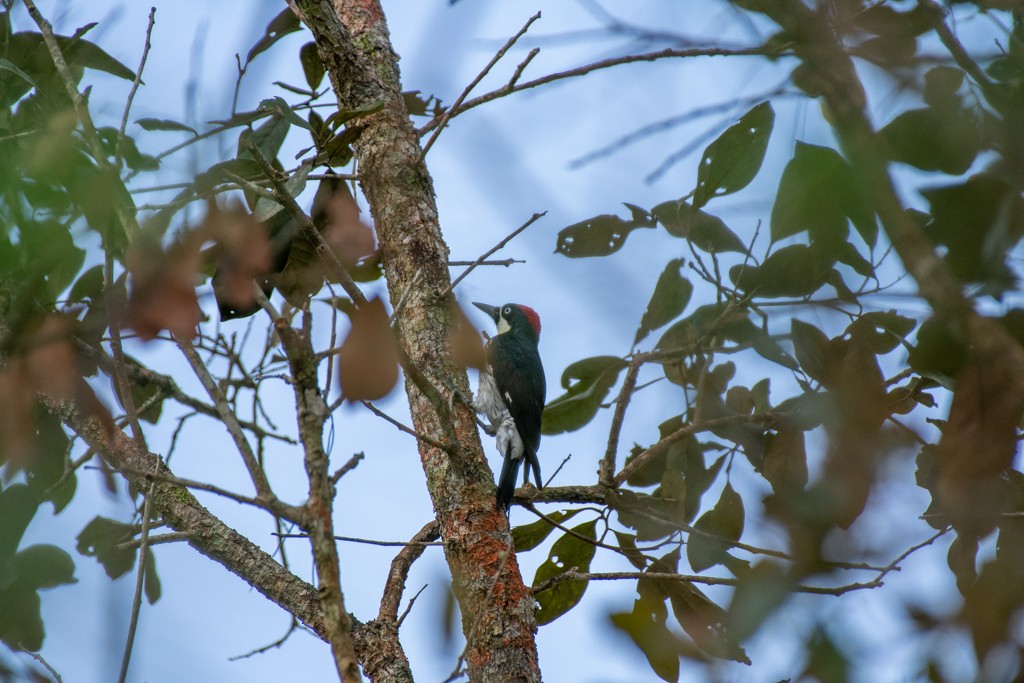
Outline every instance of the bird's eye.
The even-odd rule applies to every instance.
[[[511,312],[511,308],[510,306],[506,306],[504,309],[504,314],[510,314]]]

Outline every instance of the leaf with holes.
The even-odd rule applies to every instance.
[[[673,259],[667,265],[659,278],[652,296],[643,315],[633,343],[635,345],[644,338],[652,331],[666,324],[683,312],[691,297],[693,290],[693,284],[681,275],[680,270],[685,263],[684,259]]]
[[[547,520],[542,518],[530,524],[514,527],[511,531],[516,553],[531,550],[541,544],[556,528]],[[548,514],[548,518],[560,524],[576,515],[580,510],[579,508],[566,511],[558,511]]]
[[[283,37],[291,33],[299,31],[302,27],[297,14],[291,7],[286,7],[275,16],[266,27],[264,35],[253,45],[246,58],[246,64],[250,63],[256,56],[267,50]]]
[[[697,185],[693,197],[693,204],[698,210],[713,198],[735,192],[747,186],[757,174],[762,165],[774,122],[774,112],[769,102],[762,102],[743,115],[737,123],[726,130],[706,148],[698,168]]]
[[[616,252],[623,246],[628,235],[634,230],[640,228],[653,228],[654,224],[649,215],[642,210],[628,205],[633,215],[628,220],[609,214],[599,215],[564,228],[558,233],[555,252],[571,258],[605,256]]]
[[[536,586],[571,569],[583,573],[589,572],[591,562],[595,554],[596,546],[580,537],[596,541],[596,520],[578,525],[571,530],[579,535],[566,534],[556,541],[552,547],[547,560],[539,566],[532,585]],[[535,596],[540,606],[537,615],[537,624],[542,625],[553,621],[576,605],[581,599],[587,587],[587,581],[566,581],[539,593]]]

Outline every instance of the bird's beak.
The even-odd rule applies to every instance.
[[[473,305],[491,317],[495,321],[497,321],[499,314],[499,307],[494,306],[477,302],[473,302]]]

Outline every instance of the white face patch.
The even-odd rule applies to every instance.
[[[499,316],[497,323],[497,333],[502,334],[507,332],[512,328],[508,322],[503,316]]]

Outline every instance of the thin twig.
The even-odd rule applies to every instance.
[[[143,51],[124,109],[115,147],[115,160],[119,165],[121,158],[121,152],[128,120],[133,101],[142,80],[142,76],[151,46],[151,37],[154,26],[156,9],[154,5],[150,10]]]
[[[184,532],[170,532],[165,534],[149,537],[147,543],[148,547],[169,543],[187,541],[193,537],[192,533]],[[134,539],[115,545],[113,549],[121,551],[133,550],[141,546],[141,538]]]
[[[563,467],[570,461],[572,455],[570,452],[562,461],[556,469],[546,481],[543,487],[547,488],[550,484],[556,477]]]
[[[471,92],[515,43],[526,33],[531,25],[542,16],[539,11],[524,23],[526,24],[502,46],[478,75],[466,87],[452,105],[444,112],[437,124],[433,133],[424,146],[421,155],[421,160],[426,155],[450,119],[459,108]],[[517,69],[517,74],[521,73],[521,69]]]
[[[619,440],[626,410],[636,386],[637,377],[641,364],[634,359],[629,365],[620,392],[616,401],[605,454],[600,463],[598,473],[598,480],[601,485],[612,487],[614,483],[615,464]]]
[[[293,617],[290,624],[284,635],[275,641],[246,653],[229,657],[227,661],[236,661],[248,658],[281,647],[287,640],[299,627],[299,621]]]
[[[358,464],[363,460],[365,456],[364,452],[357,452],[348,461],[332,474],[331,479],[333,484],[337,484],[342,477],[349,472],[355,469]]]
[[[572,568],[565,572],[555,576],[532,588],[535,595],[560,584],[572,581],[650,580],[655,581],[674,581],[710,585],[731,586],[736,587],[742,583],[742,579],[713,577],[661,572],[612,572],[584,573]],[[878,588],[883,583],[877,578],[871,581],[854,583],[836,587],[797,585],[792,588],[792,592],[822,595],[839,596],[852,591]]]
[[[508,83],[500,88],[463,102],[457,109],[453,106],[446,111],[448,120],[471,109],[491,101],[508,95],[555,81],[581,76],[595,71],[626,64],[670,58],[684,58],[722,56],[758,56],[784,54],[772,48],[761,46],[731,49],[711,47],[684,49],[666,49],[654,52],[610,58],[565,71],[552,74],[522,83]],[[417,131],[420,135],[430,132],[439,126],[441,117],[436,117]]]
[[[53,666],[51,666],[46,659],[42,657],[39,653],[26,650],[19,650],[22,652],[33,658],[47,670],[57,683],[63,683],[63,679]]]
[[[131,613],[118,683],[125,683],[127,676],[136,633],[140,611],[146,573],[147,558],[149,553],[148,540],[152,502],[152,482],[144,494],[145,498],[142,513],[142,526],[139,543],[138,565],[134,595]]]
[[[222,422],[234,441],[258,496],[267,499],[274,498],[268,480],[241,428],[238,418],[231,409],[221,389],[214,380],[193,346],[191,340],[175,336],[174,338],[187,361],[212,401]]]
[[[521,259],[507,258],[508,259],[495,260],[473,261],[467,261],[457,260],[448,262],[448,267],[461,267],[473,265],[480,266],[501,266],[508,267],[514,264],[526,263],[526,261]]]
[[[383,541],[371,539],[343,536],[333,536],[334,540],[348,542],[385,547],[428,547],[435,546],[440,547],[444,545],[444,542],[422,541],[413,540],[409,541]],[[304,533],[274,533],[273,535],[280,538],[309,538],[309,535]]]
[[[501,249],[514,238],[539,219],[546,215],[547,211],[543,211],[535,214],[523,224],[496,244],[496,245],[482,255],[455,279],[442,295],[442,297],[446,296],[471,272],[478,266],[482,264],[487,258]]]
[[[418,440],[449,453],[451,450],[451,446],[442,443],[424,434],[418,432],[395,419],[385,413],[368,401],[361,401],[361,404],[379,417],[390,423],[400,430],[412,436]]]
[[[429,584],[424,584],[421,588],[410,600],[406,608],[399,617],[396,623],[396,628],[400,628],[406,617],[408,615],[417,599],[423,592],[427,588]]]

